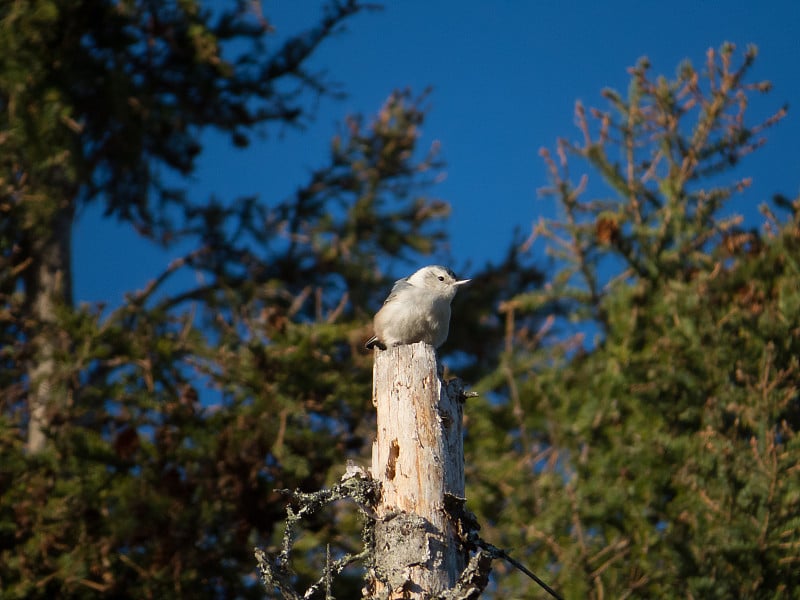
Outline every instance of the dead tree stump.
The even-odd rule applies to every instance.
[[[440,377],[434,348],[423,342],[376,351],[373,375],[373,402],[377,410],[377,434],[372,453],[372,477],[381,483],[381,493],[376,512],[374,567],[364,590],[367,597],[384,599],[407,598],[418,600],[439,596],[453,587],[467,564],[468,554],[458,536],[457,525],[445,507],[465,497],[462,429],[463,389],[459,380],[444,383]]]

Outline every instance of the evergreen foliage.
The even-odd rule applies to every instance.
[[[271,135],[274,126],[310,125],[316,98],[339,93],[333,81],[308,70],[307,63],[322,43],[367,6],[354,0],[331,1],[308,29],[276,44],[271,23],[247,0],[212,9],[199,1],[34,0],[0,5],[0,507],[0,586],[3,598],[192,598],[263,597],[251,548],[279,546],[286,500],[276,489],[317,490],[341,475],[347,457],[364,457],[372,434],[371,357],[363,349],[371,316],[391,283],[385,265],[418,263],[422,255],[444,251],[442,221],[450,207],[424,193],[442,166],[434,147],[427,151],[419,144],[426,97],[402,90],[391,95],[373,118],[349,116],[314,172],[285,201],[269,203],[259,198],[197,198],[183,189],[209,129],[227,133],[235,146],[244,146],[253,134]],[[141,289],[129,292],[121,306],[74,306],[71,293],[70,234],[76,213],[88,203],[101,203],[106,216],[130,225],[147,241],[184,252]],[[334,554],[350,549],[360,527],[355,516],[332,508],[298,544],[301,585],[317,580],[320,553],[311,550],[329,543]],[[506,265],[486,268],[484,301],[469,308],[489,344],[497,344],[503,331],[489,319],[492,299],[523,291],[540,276],[511,252]],[[474,342],[462,362],[478,365],[480,344]],[[353,573],[340,586],[352,596],[360,585]]]
[[[510,549],[541,574],[549,571],[566,598],[782,598],[799,597],[800,481],[797,476],[800,420],[800,202],[777,198],[780,219],[766,206],[764,228],[747,230],[725,204],[749,183],[746,179],[725,179],[742,158],[764,142],[763,131],[782,117],[784,110],[754,125],[746,112],[750,95],[767,91],[770,85],[746,80],[756,52],[749,47],[739,62],[731,45],[709,52],[703,72],[683,63],[674,79],[654,78],[645,59],[632,69],[628,96],[607,90],[608,111],[575,109],[582,141],[559,141],[556,157],[543,150],[552,183],[543,193],[561,203],[563,220],[540,222],[535,232],[549,241],[562,267],[543,290],[519,295],[504,305],[509,321],[545,305],[561,305],[572,322],[589,323],[599,332],[594,342],[566,337],[567,321],[550,319],[538,333],[514,326],[497,374],[486,378],[482,386],[509,396],[509,404],[471,409],[470,445],[473,455],[468,498],[480,501],[479,512],[493,532],[484,536]],[[576,163],[599,175],[612,195],[590,200],[586,175],[576,185],[569,176]],[[499,575],[497,599],[522,597],[511,576]]]
[[[307,29],[277,45],[269,19],[244,0],[214,11],[198,0],[33,0],[0,3],[0,589],[4,598],[197,598],[262,597],[251,548],[279,548],[286,500],[276,489],[318,490],[338,479],[347,458],[365,458],[372,433],[371,357],[361,350],[370,317],[391,282],[383,267],[444,250],[447,204],[424,193],[442,165],[435,148],[420,148],[426,96],[402,90],[391,95],[373,118],[348,117],[318,169],[285,200],[195,198],[183,188],[209,129],[224,132],[237,147],[277,126],[310,125],[315,98],[339,91],[333,82],[306,67],[323,42],[367,6],[355,0],[333,0]],[[731,45],[710,53],[703,71],[684,63],[673,79],[653,78],[645,60],[632,69],[628,95],[607,91],[607,111],[576,109],[582,142],[559,142],[555,157],[544,151],[552,181],[545,193],[561,202],[563,221],[541,221],[536,234],[550,241],[560,269],[543,289],[522,242],[514,239],[504,262],[469,273],[477,282],[453,304],[460,322],[446,346],[463,377],[487,394],[467,404],[468,499],[483,525],[482,537],[504,548],[570,598],[791,598],[800,590],[800,486],[797,471],[800,418],[800,201],[777,197],[761,229],[747,229],[726,205],[749,181],[732,173],[785,111],[752,125],[747,109],[750,97],[770,86],[747,81],[755,50],[738,60]],[[144,241],[187,251],[116,307],[73,305],[70,231],[80,207],[90,203],[139,232]],[[333,505],[297,541],[298,590],[318,580],[326,543],[335,557],[357,548],[359,524],[353,513]],[[493,598],[520,598],[539,593],[496,562]],[[611,196],[590,200],[586,178],[573,183],[569,170],[578,163],[601,177]],[[598,330],[596,343],[564,335],[572,322]],[[334,589],[341,598],[358,595],[358,573],[350,573]]]

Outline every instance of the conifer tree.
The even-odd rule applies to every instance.
[[[257,12],[258,3],[240,0],[220,9],[199,1],[32,0],[0,6],[0,502],[0,587],[4,598],[155,597],[262,597],[251,548],[275,543],[286,502],[279,488],[314,490],[341,474],[346,457],[364,456],[371,431],[370,358],[360,350],[368,334],[368,316],[381,300],[389,281],[385,266],[442,250],[447,204],[424,193],[441,165],[434,146],[427,150],[419,143],[426,98],[405,90],[392,94],[373,118],[348,117],[314,172],[286,199],[196,197],[185,188],[210,129],[227,134],[233,146],[245,148],[252,134],[270,135],[276,126],[310,125],[316,98],[339,91],[332,80],[309,71],[308,62],[323,43],[366,5],[354,0],[331,0],[308,28],[277,44],[269,18]],[[145,242],[184,252],[116,307],[75,305],[72,295],[71,230],[81,206],[100,203],[106,216],[134,228]],[[485,281],[482,301],[468,308],[489,346],[497,345],[502,332],[487,316],[493,300],[528,287],[539,276],[513,252]],[[348,514],[319,519],[306,537],[300,578],[315,578],[318,542],[347,548]],[[478,369],[488,360],[475,340],[465,346],[464,363]],[[352,577],[337,584],[351,598],[360,584]]]
[[[538,222],[534,234],[547,241],[561,268],[541,291],[518,295],[503,305],[509,325],[506,353],[496,374],[485,379],[482,387],[503,393],[510,401],[474,410],[467,441],[476,460],[467,460],[468,495],[483,516],[484,537],[518,551],[540,574],[550,572],[566,598],[790,598],[800,589],[798,554],[800,539],[800,481],[796,473],[800,447],[800,336],[800,201],[777,197],[761,226],[746,224],[728,208],[732,199],[748,187],[746,157],[765,143],[764,130],[784,116],[784,109],[760,121],[749,116],[751,96],[769,91],[769,83],[748,80],[757,51],[750,46],[739,59],[732,44],[710,52],[702,70],[684,62],[674,78],[654,77],[645,58],[632,69],[628,95],[606,89],[607,110],[576,108],[580,142],[559,141],[555,155],[542,151],[552,182],[543,195],[558,200],[564,219]],[[537,331],[518,326],[518,317],[549,306],[564,309],[567,319],[554,317]],[[502,582],[496,598],[524,597],[513,576],[495,572]],[[592,338],[567,335],[571,323],[582,323],[582,331],[597,332]],[[571,175],[584,167],[589,172],[576,182]]]

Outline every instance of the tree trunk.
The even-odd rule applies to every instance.
[[[377,409],[377,435],[372,454],[372,476],[381,483],[381,495],[376,508],[375,565],[366,589],[366,595],[375,598],[407,598],[419,600],[439,595],[453,587],[465,566],[468,557],[456,530],[456,525],[445,505],[455,498],[464,499],[464,471],[462,429],[462,389],[459,381],[444,383],[438,374],[435,350],[426,343],[393,347],[385,351],[376,350],[374,366],[373,402]]]
[[[28,370],[29,378],[29,417],[27,447],[30,453],[37,453],[44,449],[46,441],[46,430],[49,426],[53,410],[64,403],[66,392],[63,383],[59,383],[56,371],[56,355],[63,338],[57,323],[56,307],[71,304],[71,235],[73,220],[73,212],[71,208],[60,210],[53,218],[51,227],[45,236],[30,243],[34,259],[26,280],[26,291],[34,333],[32,339],[34,351],[31,365]]]

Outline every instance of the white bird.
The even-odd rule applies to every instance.
[[[460,286],[471,280],[458,280],[450,269],[437,265],[431,265],[420,269],[408,277],[397,281],[383,305],[374,318],[374,327],[375,335],[365,344],[370,350],[376,346],[382,349],[392,346],[424,342],[437,348],[442,345],[448,336],[451,311],[450,304]]]

